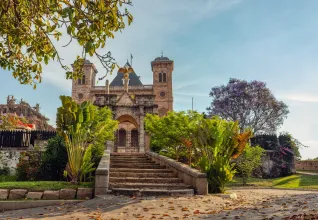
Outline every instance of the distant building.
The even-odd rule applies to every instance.
[[[107,106],[113,111],[114,119],[119,120],[119,127],[116,133],[115,148],[114,150],[118,152],[143,152],[148,149],[149,138],[144,130],[144,117],[147,113],[156,114],[163,117],[169,111],[173,111],[172,74],[174,66],[174,62],[168,58],[161,56],[151,62],[151,66],[153,78],[153,84],[149,85],[144,85],[131,66],[128,62],[123,67],[119,69],[117,74],[110,84],[107,79],[104,87],[95,85],[97,71],[93,63],[87,60],[84,62],[84,74],[82,78],[77,80],[73,80],[72,85],[72,98],[79,103],[87,100],[91,101],[98,106]]]
[[[13,97],[15,96],[8,96],[7,99],[7,104],[0,104],[0,114],[13,113],[17,114],[19,116],[23,116],[27,119],[29,124],[34,124],[36,129],[39,130],[55,130],[52,126],[48,124],[49,119],[44,116],[40,113],[40,107],[37,103],[35,107],[31,107],[28,103],[22,100],[18,103],[17,103],[15,98]]]

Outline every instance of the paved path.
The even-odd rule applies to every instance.
[[[307,171],[296,171],[296,174],[311,175],[315,175],[313,176],[318,175],[318,173]]]
[[[75,205],[62,205],[49,207],[10,211],[0,213],[0,219],[36,219],[40,218],[47,219],[72,219],[70,220],[101,219],[111,220],[120,219],[126,219],[130,220],[135,219],[201,219],[282,219],[288,217],[295,216],[291,219],[300,219],[298,215],[311,214],[317,214],[313,219],[318,219],[318,197],[318,192],[312,191],[280,190],[276,189],[240,189],[231,191],[237,194],[238,200],[225,199],[214,195],[189,197],[163,198],[132,198],[120,196],[108,196],[91,200]]]

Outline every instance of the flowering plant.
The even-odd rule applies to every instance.
[[[33,124],[28,124],[28,123],[27,119],[23,116],[18,116],[14,113],[10,113],[6,114],[0,114],[0,129],[5,130],[10,130],[21,129],[30,130],[35,129],[35,125]]]

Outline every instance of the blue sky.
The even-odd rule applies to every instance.
[[[194,104],[195,110],[204,111],[209,104],[210,100],[208,96],[211,87],[226,83],[230,77],[248,80],[264,80],[277,98],[288,104],[290,113],[281,130],[290,132],[310,148],[300,149],[304,159],[318,157],[318,138],[316,130],[318,126],[318,62],[318,0],[196,0],[134,0],[130,10],[135,19],[133,24],[107,43],[107,48],[100,51],[105,53],[110,49],[120,65],[124,65],[131,52],[134,56],[133,63],[134,68],[144,84],[152,84],[152,75],[150,63],[154,58],[161,55],[161,51],[176,63],[173,78],[175,110],[185,110],[191,108],[191,97],[194,97]],[[41,104],[41,112],[50,118],[54,125],[56,109],[60,104],[58,95],[71,95],[71,82],[66,80],[63,72],[57,63],[51,62],[44,70],[42,82],[35,91],[29,86],[20,85],[8,72],[1,70],[0,103],[5,103],[7,95],[15,95],[18,99],[22,98],[33,105],[37,102]],[[67,48],[60,47],[68,40],[64,38],[58,45],[67,64],[72,63],[76,55],[80,53],[80,48],[73,43]],[[100,76],[104,70],[94,56],[90,60],[95,63]],[[102,86],[105,82],[99,82]]]

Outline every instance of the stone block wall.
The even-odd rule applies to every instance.
[[[318,161],[310,160],[306,160],[302,161],[297,161],[296,164],[296,170],[314,171],[318,171]]]
[[[203,195],[207,195],[208,193],[208,184],[207,177],[205,173],[202,173],[198,170],[192,168],[187,165],[164,156],[158,154],[153,152],[147,152],[146,155],[152,160],[161,165],[165,165],[168,168],[174,171],[174,173],[178,175],[178,177],[182,179],[186,184],[193,186],[196,194]]]

